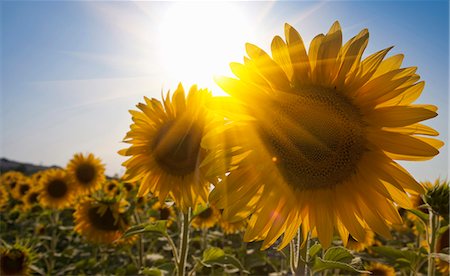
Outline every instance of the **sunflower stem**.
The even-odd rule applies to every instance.
[[[183,276],[185,274],[185,270],[186,266],[188,249],[189,237],[189,227],[191,208],[189,207],[187,212],[182,214],[182,222],[181,228],[182,232],[180,236],[181,240],[180,241],[180,247],[181,245],[179,256],[179,261],[177,265],[177,271],[179,276]]]
[[[429,249],[428,260],[428,266],[427,275],[430,276],[434,275],[435,271],[435,267],[434,256],[433,256],[436,250],[436,239],[437,235],[436,235],[439,228],[439,219],[437,215],[435,214],[431,208],[429,208],[429,228],[431,228],[426,230],[429,231],[428,240]]]
[[[50,244],[51,257],[50,262],[50,266],[48,270],[49,275],[53,274],[54,273],[55,265],[55,257],[57,244],[58,238],[58,227],[59,215],[59,211],[54,210],[50,216],[52,227],[52,238]]]
[[[138,262],[138,271],[143,267],[145,266],[145,261],[143,256],[144,254],[144,248],[143,244],[142,237],[141,235],[138,235],[138,240],[137,244],[139,257]],[[134,213],[134,217],[137,224],[141,224],[141,221],[138,213],[135,209]]]
[[[294,240],[291,240],[289,244],[289,253],[290,251],[289,257],[290,263],[290,267],[292,274],[295,274],[296,270],[295,253],[296,255],[295,249],[295,245]]]
[[[304,275],[306,276],[310,275],[309,267],[308,267],[310,250],[311,242],[311,231],[309,231],[307,235],[306,246],[305,260],[305,264]],[[299,264],[300,266],[300,263]]]

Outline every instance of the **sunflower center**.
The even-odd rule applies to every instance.
[[[89,209],[88,214],[91,224],[96,228],[105,231],[116,231],[120,229],[118,220],[117,223],[113,213],[110,209],[111,208],[106,208],[106,210],[103,214],[99,211],[100,207],[93,207]]]
[[[28,198],[28,202],[29,204],[33,204],[38,203],[38,198],[39,194],[38,192],[34,192],[30,194]]]
[[[201,219],[207,219],[211,217],[213,213],[211,208],[207,208],[198,215]]]
[[[54,198],[60,198],[65,196],[68,190],[67,183],[59,179],[55,179],[50,182],[47,187],[47,191],[50,196]]]
[[[2,275],[17,275],[22,273],[24,269],[24,267],[25,255],[21,252],[17,250],[17,252],[11,252],[7,254],[1,256],[1,263],[0,261]]]
[[[153,147],[155,159],[159,166],[169,174],[179,176],[184,176],[194,172],[197,166],[200,148],[200,144],[203,130],[196,123],[188,124],[183,123],[180,121],[172,121],[163,125],[159,130],[155,137]]]
[[[296,189],[313,189],[331,187],[344,181],[355,172],[357,164],[365,148],[365,139],[364,126],[359,109],[352,104],[349,99],[334,89],[315,86],[297,88],[297,94],[287,93],[273,101],[267,109],[259,129],[259,133],[279,171],[288,184]]]
[[[372,273],[372,275],[377,276],[381,276],[388,275],[387,271],[380,269],[376,268],[369,271],[373,272]]]
[[[20,185],[19,189],[21,197],[22,196],[23,196],[29,191],[30,187],[28,184],[22,184],[23,185]]]
[[[161,208],[159,209],[160,213],[160,220],[167,220],[169,218],[170,214],[170,210],[167,208]]]
[[[96,172],[95,168],[92,165],[88,164],[80,164],[76,169],[76,176],[79,181],[84,184],[89,184],[95,178]]]

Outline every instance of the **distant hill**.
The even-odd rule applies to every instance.
[[[52,166],[48,166],[36,165],[28,163],[24,163],[10,160],[5,158],[1,158],[0,161],[0,173],[4,173],[10,171],[18,171],[23,173],[27,175],[30,175],[39,171],[48,169],[53,168],[61,168],[59,167],[54,165]]]

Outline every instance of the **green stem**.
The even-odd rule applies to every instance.
[[[295,249],[295,243],[294,239],[290,241],[289,248],[290,249],[289,252],[290,252],[289,257],[290,263],[290,267],[292,274],[295,274],[297,267],[296,269],[295,254],[296,254]]]
[[[189,208],[187,212],[182,214],[182,222],[181,228],[182,232],[180,236],[181,239],[180,242],[181,249],[180,247],[179,261],[177,265],[177,271],[179,276],[183,276],[185,274],[185,270],[186,266],[188,249],[189,237],[189,227],[191,208]]]
[[[165,236],[168,241],[171,248],[172,248],[172,252],[175,260],[175,263],[179,264],[179,259],[178,255],[177,248],[173,240],[170,236],[171,235],[166,234]]]
[[[310,274],[310,269],[309,271],[308,263],[310,258],[309,258],[311,242],[311,231],[309,231],[307,236],[306,245],[305,263],[305,268],[304,275],[307,276]]]
[[[143,267],[145,266],[145,261],[143,256],[144,254],[144,248],[143,244],[142,237],[141,235],[138,235],[138,239],[137,244],[139,257],[138,262],[138,268],[137,266],[138,271]],[[135,220],[137,224],[141,224],[141,221],[139,215],[135,209],[134,216]]]
[[[55,260],[56,250],[58,238],[58,227],[59,215],[59,211],[54,210],[50,216],[52,227],[52,238],[50,244],[50,248],[51,254],[49,272],[48,270],[49,275],[50,275],[54,274],[55,266]]]
[[[429,209],[429,224],[430,229],[428,230],[427,228],[427,231],[431,231],[428,236],[429,251],[428,258],[428,265],[427,276],[431,276],[435,274],[435,267],[434,256],[433,256],[436,250],[436,244],[437,232],[439,228],[439,219],[437,215],[433,213],[432,209],[430,207]]]

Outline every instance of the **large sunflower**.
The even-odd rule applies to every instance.
[[[168,195],[173,198],[176,204],[183,209],[205,203],[209,190],[209,183],[204,174],[208,167],[203,170],[199,169],[199,164],[204,160],[206,153],[200,144],[212,118],[205,108],[205,104],[211,97],[209,90],[199,89],[195,86],[191,87],[187,97],[181,83],[170,98],[170,92],[162,102],[144,97],[146,103],[140,103],[136,106],[142,111],[131,111],[133,123],[130,130],[123,141],[132,145],[128,148],[118,152],[122,155],[131,157],[123,163],[127,170],[123,178],[126,181],[131,182],[141,180],[138,196],[142,196],[150,192],[158,198],[162,204]]]
[[[120,201],[116,199],[108,199],[98,200],[91,198],[84,198],[77,206],[74,215],[75,226],[74,230],[85,237],[89,241],[95,243],[103,243],[107,244],[112,243],[120,238],[125,230],[129,227],[129,215],[123,207],[122,203],[127,201]]]
[[[76,186],[79,194],[88,194],[96,190],[105,180],[105,176],[104,174],[105,168],[100,159],[95,157],[91,152],[86,156],[80,153],[78,153],[71,159],[67,166],[67,171],[72,181]]]
[[[66,171],[59,169],[50,169],[41,177],[40,182],[39,201],[44,207],[48,207],[58,209],[63,209],[69,206],[73,203],[75,192],[74,188]]]
[[[223,211],[227,220],[237,220],[252,215],[244,237],[246,241],[264,240],[263,248],[270,246],[284,233],[280,249],[287,245],[302,225],[304,235],[311,231],[325,247],[330,245],[335,228],[344,240],[350,234],[357,240],[365,240],[365,225],[384,236],[390,236],[388,225],[402,222],[393,202],[410,209],[411,204],[406,192],[413,193],[421,192],[422,188],[410,174],[394,160],[428,160],[437,154],[443,142],[425,136],[437,136],[437,131],[418,122],[437,116],[436,107],[431,105],[413,105],[424,87],[424,82],[420,82],[415,67],[400,68],[403,58],[401,54],[384,59],[391,47],[361,59],[368,40],[368,31],[364,30],[343,45],[340,25],[336,21],[326,35],[320,34],[313,39],[307,53],[300,34],[290,25],[285,25],[286,41],[276,35],[272,43],[272,57],[253,44],[246,44],[248,57],[244,58],[244,64],[232,63],[231,68],[237,79],[222,77],[215,80],[231,97],[218,98],[211,105],[230,119],[225,125],[204,139],[203,145],[222,157],[230,155],[244,160],[237,162],[231,158],[221,173],[231,171],[230,175],[217,184],[209,200]]]

